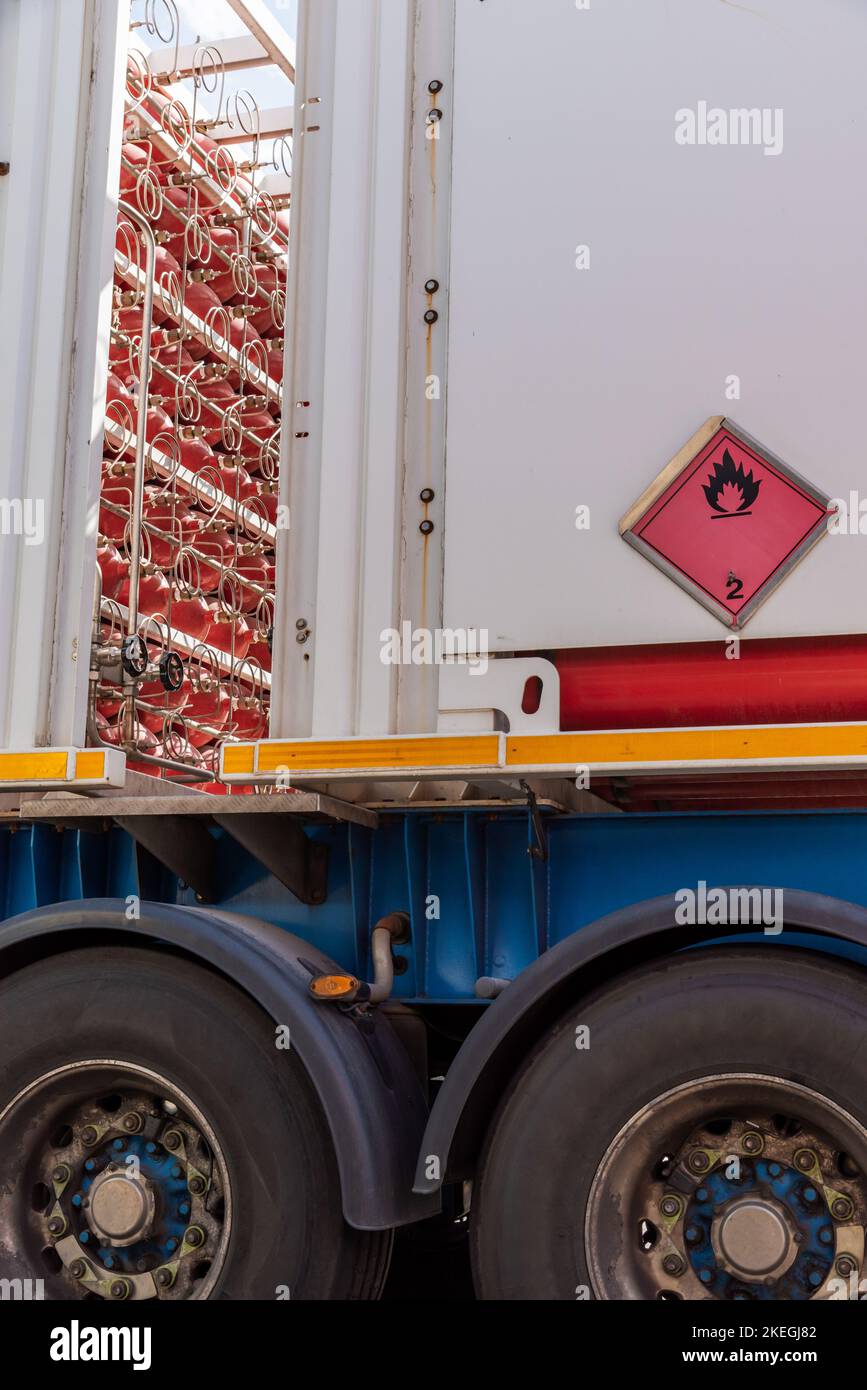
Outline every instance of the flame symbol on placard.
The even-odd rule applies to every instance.
[[[724,453],[722,463],[715,463],[713,476],[703,490],[710,505],[719,516],[732,516],[744,513],[757,498],[762,479],[754,480],[752,471],[745,473],[742,463],[736,466],[728,449]]]

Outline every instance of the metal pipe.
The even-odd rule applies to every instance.
[[[129,590],[127,636],[136,636],[139,616],[139,586],[141,563],[141,543],[148,398],[147,386],[150,367],[150,348],[153,302],[155,254],[156,244],[153,230],[145,217],[131,205],[121,200],[118,209],[141,231],[146,247],[145,279],[137,413],[135,463],[132,490]],[[131,683],[124,697],[123,735],[125,743],[132,743],[135,724],[135,687]]]
[[[410,919],[406,913],[394,912],[380,919],[376,924],[371,935],[371,949],[374,973],[374,980],[369,989],[369,1002],[374,1004],[383,1002],[390,997],[394,976],[394,964],[392,950],[394,943],[408,941]]]

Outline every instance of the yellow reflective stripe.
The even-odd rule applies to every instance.
[[[102,779],[105,775],[105,754],[98,750],[86,750],[75,753],[75,780],[85,779],[92,780]]]
[[[813,726],[726,727],[703,729],[675,729],[506,736],[506,764],[512,766],[605,765],[639,763],[671,763],[756,760],[795,760],[808,758],[867,757],[867,724],[838,724]]]
[[[252,773],[254,768],[255,745],[225,745],[223,749],[223,773],[228,774]]]
[[[49,780],[65,781],[67,777],[68,755],[65,750],[54,750],[49,749],[24,752],[0,752],[0,782],[44,781]]]
[[[499,763],[500,740],[497,734],[436,737],[399,737],[376,739],[319,740],[284,742],[264,742],[258,745],[257,773],[277,772],[284,768],[287,772],[356,769],[395,769],[417,767],[496,767]]]

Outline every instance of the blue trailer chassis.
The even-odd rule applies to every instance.
[[[307,835],[329,846],[328,898],[321,906],[305,906],[227,834],[216,827],[217,907],[263,919],[296,934],[361,978],[370,978],[369,932],[379,917],[398,909],[410,913],[410,943],[394,947],[399,962],[393,994],[404,1003],[476,1003],[475,984],[480,975],[514,979],[541,954],[595,920],[629,905],[699,885],[751,884],[816,893],[867,907],[867,812],[857,811],[587,815],[544,815],[542,843],[527,808],[386,811],[375,830],[344,824],[308,824]],[[18,824],[0,829],[0,904],[4,918],[58,902],[138,896],[179,905],[196,905],[196,895],[165,869],[159,869],[156,892],[152,871],[145,892],[137,846],[125,831]],[[860,959],[865,953],[855,944],[812,936],[802,944]]]

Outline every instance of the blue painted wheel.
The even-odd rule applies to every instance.
[[[867,975],[855,966],[784,947],[734,945],[687,951],[631,970],[572,1004],[515,1076],[487,1136],[473,1190],[471,1245],[477,1290],[484,1299],[718,1300],[723,1302],[860,1298],[867,1292],[867,1055],[860,1042],[867,1033]]]
[[[34,1119],[37,1136],[31,1154],[31,1209],[18,1243],[42,1244],[42,1261],[76,1287],[81,1296],[116,1300],[157,1298],[171,1300],[208,1298],[220,1277],[232,1228],[232,1200],[227,1165],[213,1130],[195,1105],[167,1078],[139,1066],[100,1059],[82,1059],[37,1077],[13,1098],[0,1118],[0,1128]]]
[[[337,1162],[324,1114],[297,1051],[275,1046],[275,1023],[225,978],[186,959],[145,948],[113,945],[69,951],[24,967],[0,983],[0,1280],[42,1280],[46,1300],[309,1300],[377,1297],[386,1278],[392,1242],[391,1231],[359,1232],[344,1222]]]

